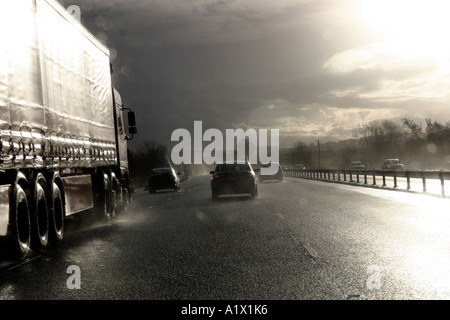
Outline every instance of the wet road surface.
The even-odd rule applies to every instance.
[[[259,184],[259,198],[225,198],[215,202],[211,200],[209,176],[197,176],[183,183],[181,191],[150,194],[141,189],[136,192],[127,211],[108,224],[83,217],[67,221],[67,231],[64,241],[24,261],[11,261],[5,258],[0,261],[0,299],[7,300],[61,299],[70,300],[297,300],[450,299],[450,220],[448,199],[408,193],[351,186],[286,177],[283,182]],[[70,271],[76,266],[78,273]]]

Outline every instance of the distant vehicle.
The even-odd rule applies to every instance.
[[[306,168],[304,164],[296,164],[295,167],[296,170],[306,170]]]
[[[281,165],[281,169],[284,170],[288,170],[288,167],[285,165]]]
[[[278,168],[278,169],[276,173],[272,175],[262,174],[262,172],[260,170],[259,176],[259,180],[262,182],[267,181],[271,181],[275,180],[279,181],[283,181],[283,170],[279,163],[272,162],[272,164],[277,166]],[[269,164],[266,164],[262,165],[262,168],[267,168],[271,166],[270,162]]]
[[[401,163],[400,163],[399,159],[386,159],[383,164],[382,167],[382,169],[386,169],[393,170],[403,169],[404,167],[405,166]]]
[[[212,176],[211,181],[211,190],[212,200],[217,200],[222,195],[229,195],[248,194],[252,198],[257,197],[258,193],[257,178],[255,173],[260,170],[253,170],[249,162],[245,161],[241,162],[228,162],[217,165],[214,171],[209,172]]]
[[[167,167],[165,168],[157,168],[152,170],[151,174],[148,179],[148,189],[149,193],[156,193],[157,190],[166,190],[170,189],[176,192],[181,189],[181,184],[179,176],[172,167]]]
[[[353,161],[351,164],[350,168],[353,169],[364,169],[365,167],[363,163],[359,161]]]

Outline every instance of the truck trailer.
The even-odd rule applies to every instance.
[[[88,31],[55,0],[0,0],[0,242],[4,248],[22,257],[43,249],[50,243],[61,241],[64,236],[64,223],[67,217],[84,212],[95,214],[109,222],[130,200],[130,190],[127,142],[137,133],[134,112],[123,105],[120,95],[113,86],[110,50]]]

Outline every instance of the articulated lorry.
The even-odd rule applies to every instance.
[[[70,216],[84,212],[97,214],[108,222],[130,201],[130,189],[127,150],[127,142],[136,132],[134,111],[123,106],[120,95],[112,84],[112,71],[109,49],[90,33],[55,0],[0,0],[0,236],[1,246],[24,257],[47,246],[52,241],[59,242],[64,236],[64,221]]]

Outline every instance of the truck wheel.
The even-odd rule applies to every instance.
[[[30,247],[31,239],[31,233],[30,214],[26,194],[24,190],[18,184],[15,189],[14,196],[14,203],[12,207],[13,213],[12,211],[13,231],[13,238],[14,244],[12,247],[12,253],[14,256],[27,257],[31,251]]]
[[[56,183],[53,183],[52,192],[52,206],[50,223],[51,227],[49,235],[51,241],[53,242],[62,241],[64,234],[64,208],[63,201],[60,189]]]
[[[36,182],[35,191],[35,210],[31,225],[32,227],[32,238],[31,244],[34,249],[38,250],[46,247],[48,243],[49,239],[49,222],[47,201],[44,189],[43,188],[40,183]]]
[[[106,222],[108,222],[112,220],[114,216],[114,204],[112,200],[110,186],[108,180],[104,179],[104,189],[103,200],[104,200],[103,207],[103,216]]]
[[[110,207],[110,211],[111,219],[114,219],[116,215],[117,201],[117,197],[116,192],[115,190],[111,190],[111,196]]]

